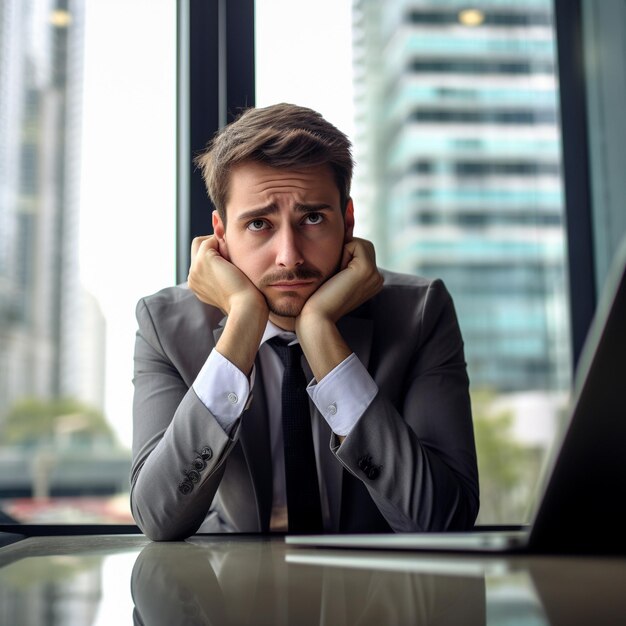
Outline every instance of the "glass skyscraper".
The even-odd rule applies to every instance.
[[[91,296],[82,289],[79,278],[79,207],[80,162],[84,4],[83,0],[56,3],[49,0],[4,0],[0,5],[0,164],[0,392],[0,415],[16,401],[26,397],[53,398],[63,396],[77,397],[101,409],[103,405],[103,353],[104,321]]]
[[[484,0],[471,7],[458,0],[353,1],[354,79],[356,120],[354,197],[363,235],[375,243],[379,266],[444,280],[453,297],[463,334],[471,388],[481,484],[481,523],[527,521],[543,458],[553,442],[570,385],[571,367],[559,121],[557,63],[550,1]]]
[[[565,389],[569,383],[569,364],[562,192],[561,188],[556,63],[550,2],[483,1],[470,11],[465,2],[450,0],[444,2],[355,0],[354,11],[357,130],[356,142],[358,205],[368,207],[368,235],[375,241],[381,266],[443,279],[454,296],[462,326],[473,386],[506,392]]]

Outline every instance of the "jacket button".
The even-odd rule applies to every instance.
[[[366,472],[369,467],[370,467],[372,459],[370,455],[365,455],[361,457],[360,457],[357,462],[359,468],[365,472]]]
[[[193,484],[186,480],[179,483],[178,488],[180,492],[184,495],[188,495],[193,489]]]
[[[212,449],[207,446],[203,448],[202,449],[200,454],[203,460],[207,461],[211,459],[213,455]]]
[[[200,456],[199,456],[194,459],[192,466],[193,465],[194,470],[201,471],[206,468],[206,463],[202,457]]]
[[[198,483],[200,480],[200,473],[195,470],[189,470],[184,472],[188,481],[190,481],[193,483]]]
[[[374,480],[378,478],[380,474],[380,467],[375,466],[371,466],[366,470],[366,474],[367,476],[370,480]]]

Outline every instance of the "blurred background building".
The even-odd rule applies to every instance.
[[[355,5],[355,70],[359,188],[370,215],[369,223],[382,266],[444,279],[454,296],[461,318],[474,385],[506,391],[566,389],[569,383],[568,329],[566,325],[565,260],[555,48],[550,2],[480,2],[477,9],[465,10],[466,2],[432,2],[411,0],[383,3],[370,0],[358,0]]]
[[[0,5],[0,448],[0,497],[18,497],[115,493],[126,488],[129,454],[110,462],[113,438],[103,419],[105,378],[105,321],[97,301],[81,285],[79,267],[80,192],[85,0],[1,0]],[[94,449],[107,450],[103,458],[94,457]]]
[[[104,403],[104,320],[92,298],[81,289],[78,267],[79,239],[79,205],[83,41],[83,0],[60,4],[51,0],[4,0],[0,5],[1,50],[0,63],[0,163],[0,226],[0,314],[2,318],[0,365],[4,387],[0,398],[0,412],[5,411],[16,398],[32,395],[53,397],[68,396],[79,398],[102,411]]]
[[[469,6],[463,1],[396,0],[392,2],[355,0],[353,21],[357,176],[355,182],[356,206],[367,212],[368,236],[376,243],[379,265],[400,271],[443,278],[455,301],[465,341],[481,451],[480,412],[505,417],[518,442],[524,441],[537,459],[553,439],[571,377],[566,260],[555,43],[551,1],[484,0]]]

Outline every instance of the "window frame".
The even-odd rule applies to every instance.
[[[241,110],[255,105],[255,26],[254,21],[255,11],[254,0],[177,0],[178,27],[177,98],[177,261],[176,274],[178,283],[186,281],[190,259],[190,246],[194,237],[212,233],[211,214],[215,208],[209,199],[200,173],[194,166],[194,159],[216,132],[235,119]]]
[[[581,0],[554,0],[555,32],[557,46],[559,95],[560,100],[561,136],[567,251],[572,358],[572,365],[575,371],[597,305],[591,203],[589,145],[585,83],[584,45]]]
[[[200,174],[193,164],[194,158],[216,131],[235,118],[241,109],[255,105],[254,0],[177,0],[177,138],[176,275],[179,282],[185,282],[189,266],[191,241],[196,236],[210,234],[212,205],[208,197]],[[564,182],[568,254],[573,360],[575,368],[596,307],[596,293],[592,231],[592,217],[583,49],[581,0],[554,0],[559,75]],[[81,534],[133,534],[141,532],[136,525],[86,524],[74,525],[64,524],[42,525],[1,523],[0,530],[7,541],[33,536],[57,536]]]

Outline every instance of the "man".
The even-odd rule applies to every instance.
[[[139,527],[154,540],[182,539],[198,531],[352,532],[458,530],[473,526],[478,508],[478,480],[463,344],[452,302],[442,282],[377,270],[372,244],[353,236],[354,209],[350,194],[352,163],[349,139],[313,110],[286,104],[248,111],[218,134],[199,162],[214,206],[213,235],[194,239],[188,284],[164,290],[139,302],[135,367],[134,432],[130,504]],[[311,403],[292,405],[296,378],[303,365]]]

